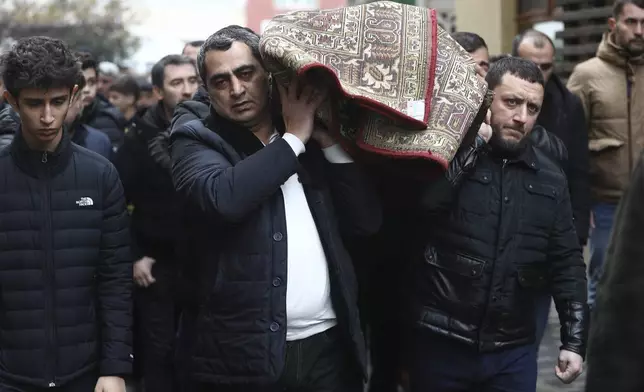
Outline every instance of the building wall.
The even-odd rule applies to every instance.
[[[347,5],[347,0],[246,0],[246,13],[247,27],[261,34],[264,24],[269,20],[276,15],[296,10],[319,9],[324,9],[342,7]]]
[[[517,32],[516,15],[517,15],[516,0],[454,0],[454,6],[456,17],[456,23],[458,31],[467,31],[477,33],[485,39],[491,54],[510,53],[512,41]]]

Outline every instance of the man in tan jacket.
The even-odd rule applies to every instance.
[[[613,15],[609,20],[610,32],[605,34],[595,57],[576,66],[568,82],[568,88],[581,99],[585,111],[589,134],[590,168],[590,181],[593,206],[594,227],[591,237],[591,259],[589,265],[589,290],[588,301],[592,310],[594,304],[596,287],[602,272],[603,259],[613,223],[616,207],[621,198],[644,144],[644,0],[619,0],[614,3]]]

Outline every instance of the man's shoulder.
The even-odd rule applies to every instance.
[[[118,109],[106,103],[101,101],[98,105],[95,115],[92,121],[90,121],[90,125],[94,126],[98,128],[105,127],[109,127],[122,128],[125,123],[125,121],[122,115]]]
[[[599,78],[603,76],[602,73],[598,73],[610,64],[598,57],[593,57],[578,64],[574,67],[573,72],[574,75],[588,79]]]
[[[530,146],[533,150],[538,163],[539,170],[536,173],[537,177],[542,179],[547,182],[558,187],[567,187],[567,180],[563,169],[561,163],[557,158],[555,154],[553,154],[547,150],[536,146]]]
[[[201,119],[195,119],[187,122],[172,130],[171,137],[174,140],[181,138],[195,139],[210,144],[220,144],[225,142],[217,133],[216,130],[212,129],[212,125],[207,125],[205,120]]]
[[[74,157],[71,164],[75,166],[75,170],[85,175],[102,175],[106,172],[115,170],[113,164],[106,158],[98,153],[76,144],[72,144],[72,153]]]
[[[109,144],[110,144],[110,140],[108,136],[103,132],[102,132],[98,129],[86,124],[81,125],[86,129],[88,136],[95,140],[95,141],[102,142]]]

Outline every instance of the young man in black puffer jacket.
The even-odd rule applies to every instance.
[[[2,302],[0,309],[0,390],[18,392],[62,391],[67,392],[125,392],[124,376],[131,372],[131,302],[132,268],[129,246],[128,219],[120,180],[115,168],[107,159],[74,144],[63,128],[63,122],[75,91],[80,70],[73,55],[62,41],[46,37],[29,37],[21,41],[3,57],[2,77],[6,85],[5,97],[20,117],[20,126],[10,146],[0,151],[0,295]]]

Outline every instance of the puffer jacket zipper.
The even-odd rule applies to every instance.
[[[43,286],[45,290],[44,296],[45,302],[45,324],[47,341],[46,348],[46,376],[48,381],[48,387],[53,388],[57,387],[56,373],[57,365],[57,342],[56,319],[55,310],[56,306],[55,289],[55,269],[53,257],[52,221],[51,200],[51,174],[48,162],[48,152],[43,152],[41,159],[45,176],[42,182],[42,205],[43,227],[44,272],[43,276],[44,278]]]

